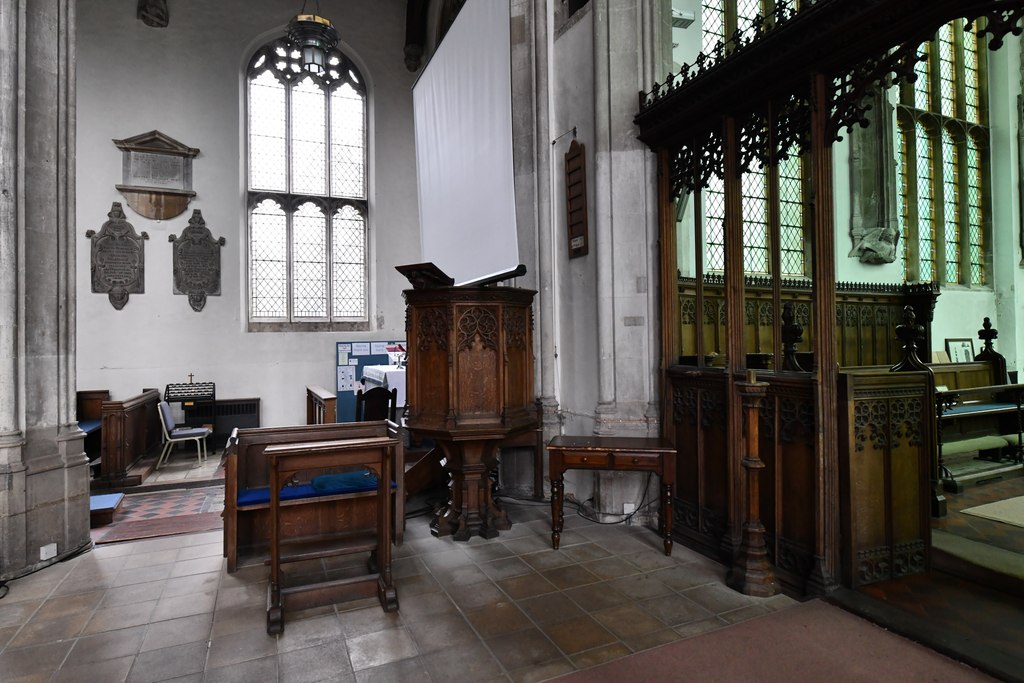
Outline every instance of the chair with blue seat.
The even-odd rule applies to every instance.
[[[170,406],[166,401],[159,401],[160,420],[164,439],[164,446],[155,468],[159,469],[167,459],[174,444],[189,441],[195,441],[197,445],[197,463],[201,465],[207,457],[206,438],[211,434],[212,430],[206,427],[176,427]]]

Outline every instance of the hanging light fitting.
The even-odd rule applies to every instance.
[[[305,14],[305,1],[301,10],[289,23],[287,31],[288,41],[297,49],[301,51],[302,68],[312,74],[319,76],[325,75],[327,54],[337,45],[339,38],[338,34],[331,21],[319,15],[319,2],[317,2],[316,14]]]

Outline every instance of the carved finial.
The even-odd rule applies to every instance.
[[[992,350],[993,346],[992,341],[998,338],[998,331],[992,327],[991,322],[989,317],[984,317],[982,329],[978,330],[978,338],[984,341],[984,350]]]
[[[924,327],[916,323],[916,314],[912,306],[908,305],[904,307],[903,324],[897,326],[896,331],[897,337],[903,342],[904,358],[898,363],[890,368],[891,372],[922,370],[931,370],[917,357],[917,339],[924,339]]]

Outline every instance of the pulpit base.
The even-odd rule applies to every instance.
[[[445,454],[447,470],[451,479],[449,486],[450,491],[447,503],[438,510],[430,523],[431,533],[437,537],[451,536],[456,541],[468,541],[474,534],[486,539],[498,537],[499,532],[512,529],[506,512],[494,501],[489,474],[497,464],[496,453],[500,439],[462,440],[441,440],[437,442]]]

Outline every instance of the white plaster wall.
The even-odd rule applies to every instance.
[[[1008,370],[1017,370],[1024,355],[1024,315],[1021,310],[1021,294],[1024,290],[1024,272],[1020,243],[1022,226],[1021,201],[1020,116],[1022,80],[1021,39],[1010,36],[999,51],[989,53],[990,115],[991,128],[992,168],[1008,170],[992,174],[993,228],[992,232],[994,289],[984,299],[967,302],[961,307],[952,308],[952,318],[957,319],[958,311],[971,310],[972,338],[986,314],[993,318],[993,326],[1000,331],[995,348],[1006,357]],[[946,297],[945,292],[938,303],[943,304]],[[981,342],[975,341],[979,351]]]
[[[78,5],[77,250],[78,280],[78,386],[82,389],[109,389],[115,398],[125,398],[145,388],[196,379],[216,382],[219,398],[260,396],[264,426],[304,422],[304,385],[313,384],[334,388],[334,343],[341,339],[404,339],[405,315],[401,291],[407,284],[393,266],[420,260],[411,97],[412,74],[403,65],[405,3],[400,0],[354,0],[324,5],[323,12],[338,26],[343,50],[357,62],[368,84],[370,107],[370,291],[371,331],[356,333],[246,333],[245,328],[244,168],[242,74],[252,50],[281,33],[299,6],[289,0],[176,0],[170,4],[170,27],[153,29],[135,19],[135,3],[85,2]],[[193,163],[195,198],[184,215],[162,222],[145,219],[131,211],[113,185],[121,182],[121,152],[110,142],[154,129],[202,151]],[[123,311],[114,311],[105,294],[91,293],[89,243],[83,232],[101,227],[112,201],[120,201],[137,232],[147,231],[145,294],[133,294]],[[181,234],[194,207],[200,209],[213,235],[228,240],[222,251],[222,296],[209,298],[202,313],[192,312],[185,296],[172,294],[170,234]]]

